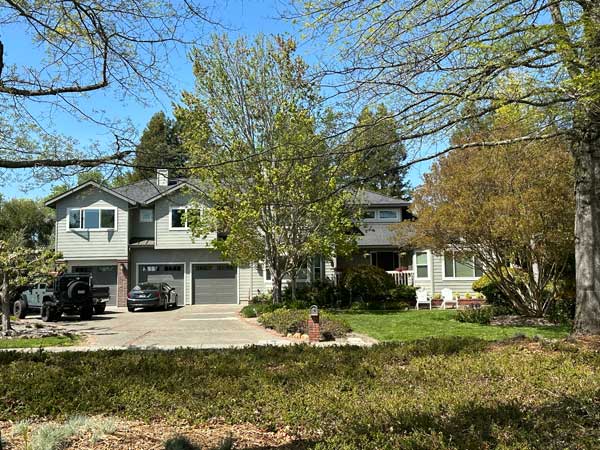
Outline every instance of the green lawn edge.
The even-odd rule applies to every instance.
[[[0,339],[0,349],[10,349],[33,348],[62,347],[74,346],[76,344],[80,341],[80,337],[73,335],[66,336],[55,336],[36,338],[22,338]]]

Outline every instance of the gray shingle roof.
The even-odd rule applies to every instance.
[[[387,207],[396,206],[409,206],[410,202],[405,200],[380,194],[372,191],[366,190],[362,190],[357,194],[356,199],[357,203],[370,206],[389,206]]]
[[[373,224],[362,225],[359,227],[362,234],[358,239],[358,245],[361,247],[394,246],[396,238],[395,236],[396,232],[389,226],[392,224],[381,224],[375,223]]]
[[[120,187],[114,188],[114,191],[139,203],[145,203],[147,199],[149,199],[173,187],[172,185],[166,186],[159,186],[156,181],[146,180],[142,180],[132,184]]]

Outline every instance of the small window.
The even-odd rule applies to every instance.
[[[106,229],[114,229],[115,227],[115,210],[109,209],[103,209],[105,210],[100,210],[101,224],[101,228]]]
[[[367,220],[371,219],[375,219],[375,211],[373,210],[366,210],[364,211],[363,212],[363,219],[367,219]]]
[[[428,256],[427,252],[416,252],[416,278],[429,278],[428,267],[429,269],[428,260]]]
[[[159,270],[159,266],[153,265],[145,265],[147,266],[142,266],[142,272],[158,272]]]
[[[81,221],[82,217],[81,210],[77,209],[72,209],[70,210],[69,211],[69,228],[75,229],[79,229],[83,227]]]
[[[164,271],[175,271],[177,272],[182,271],[182,266],[180,265],[165,265],[164,267]]]
[[[186,208],[172,208],[171,211],[171,228],[176,229],[187,229],[187,221],[184,220],[184,215],[186,211]]]
[[[154,221],[154,210],[152,209],[140,209],[140,222],[143,223],[150,223]]]
[[[398,215],[397,211],[393,210],[383,210],[379,211],[379,218],[382,219],[397,219]]]

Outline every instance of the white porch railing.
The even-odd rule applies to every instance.
[[[402,285],[414,286],[414,271],[387,271],[388,274],[392,275],[397,286]]]

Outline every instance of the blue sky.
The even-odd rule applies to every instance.
[[[223,27],[207,28],[202,32],[207,39],[212,32],[226,32],[233,36],[245,34],[251,37],[259,33],[271,34],[286,33],[297,36],[297,32],[290,23],[278,19],[278,12],[282,6],[282,2],[278,0],[233,0],[226,2],[215,2],[214,18],[222,23]],[[132,101],[118,102],[110,92],[97,92],[88,96],[85,102],[97,109],[104,110],[113,117],[131,121],[137,130],[141,131],[154,113],[161,110],[171,113],[171,102],[178,100],[161,95],[147,106]],[[95,142],[101,145],[110,142],[111,136],[106,129],[81,121],[63,113],[53,113],[52,124],[56,130],[74,138],[83,146]],[[0,173],[1,181],[0,192],[4,198],[25,197],[36,198],[46,196],[52,187],[52,182],[42,184],[31,179],[31,173],[27,171]],[[31,51],[31,44],[23,40],[19,30],[5,28],[0,33],[0,38],[5,44],[5,58],[14,63],[25,62],[36,55]],[[193,88],[193,78],[190,64],[184,51],[184,49],[172,56],[169,72],[170,78],[177,91]],[[299,52],[310,64],[323,56],[322,49],[312,50],[310,43],[299,46]],[[410,180],[413,185],[419,184],[421,174],[429,166],[422,164],[410,170]]]

